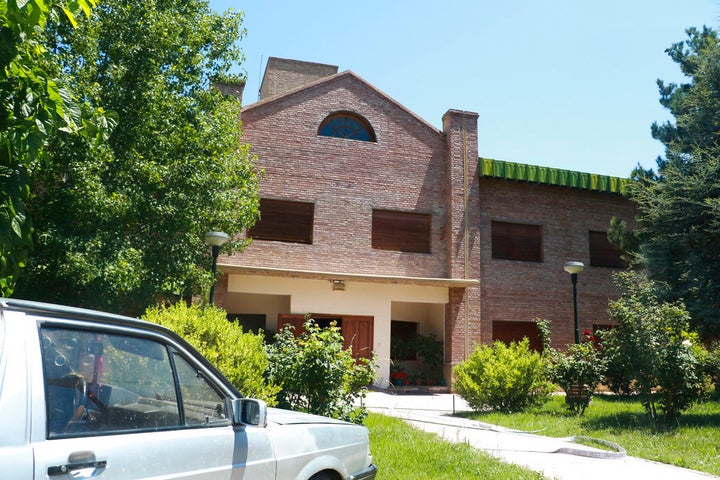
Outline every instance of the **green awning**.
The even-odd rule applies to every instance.
[[[588,190],[620,194],[624,194],[626,186],[632,183],[630,179],[574,171],[554,168],[516,163],[484,158],[479,158],[480,165],[480,176],[499,178],[510,180],[521,181]]]

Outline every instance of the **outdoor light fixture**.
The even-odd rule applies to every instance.
[[[577,311],[577,279],[578,275],[584,268],[584,264],[581,262],[573,261],[565,263],[564,268],[565,271],[571,274],[571,279],[573,287],[573,296],[574,318],[575,342],[576,344],[580,343],[579,336],[578,309]]]
[[[212,282],[209,295],[209,304],[213,306],[214,300],[214,295],[217,267],[217,260],[221,246],[229,240],[229,236],[227,233],[218,231],[210,231],[205,234],[204,239],[205,243],[211,245],[212,251]]]
[[[345,290],[345,281],[343,280],[331,280],[333,290]]]

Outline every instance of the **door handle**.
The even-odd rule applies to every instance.
[[[48,475],[53,476],[67,474],[72,478],[77,479],[91,478],[99,474],[101,470],[107,466],[107,461],[92,461],[94,462],[74,463],[70,463],[63,465],[48,467]]]

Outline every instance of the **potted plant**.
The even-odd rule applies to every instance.
[[[427,377],[439,376],[439,370],[443,362],[444,351],[442,342],[438,340],[434,334],[426,335],[422,335],[418,334],[413,337],[412,343],[415,351],[427,368]],[[430,380],[425,383],[431,384]]]

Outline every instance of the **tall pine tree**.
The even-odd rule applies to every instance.
[[[665,158],[659,158],[657,171],[637,169],[632,174],[637,181],[630,194],[639,207],[638,219],[641,227],[637,232],[640,245],[637,257],[638,262],[653,279],[661,281],[668,287],[664,292],[665,301],[683,300],[692,315],[694,326],[708,337],[717,337],[720,333],[720,41],[716,32],[710,28],[692,29],[687,30],[688,39],[673,46],[666,51],[679,66],[687,81],[681,84],[658,82],[661,103],[675,116],[675,121],[652,125],[652,136],[666,144]]]

